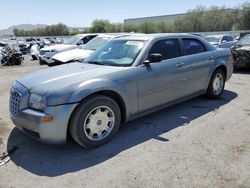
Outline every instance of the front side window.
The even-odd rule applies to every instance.
[[[131,66],[141,51],[145,43],[145,41],[133,40],[114,40],[109,42],[108,42],[87,58],[84,61],[84,63],[98,64],[101,65],[122,66]]]
[[[220,39],[220,37],[218,36],[208,36],[204,38],[210,43],[219,43]]]
[[[180,50],[179,46],[178,41],[177,39],[164,39],[166,40],[161,40],[156,42],[152,47],[149,53],[149,55],[154,53],[161,54],[162,57],[160,58],[163,60],[165,60],[178,57],[181,56]]]
[[[82,44],[86,44],[96,36],[94,35],[90,35],[92,36],[87,36],[82,39]]]
[[[79,37],[73,36],[64,40],[64,44],[69,44],[70,45],[76,43],[79,39]]]
[[[205,52],[206,50],[203,44],[199,41],[195,39],[182,39],[183,43],[184,51],[185,51],[185,55],[189,55]]]

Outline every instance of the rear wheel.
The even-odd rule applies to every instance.
[[[207,97],[215,99],[215,98],[219,98],[222,94],[224,90],[225,82],[225,74],[223,70],[219,69],[217,69],[213,74],[210,81],[206,94]]]
[[[120,125],[121,119],[121,115],[119,107],[116,102],[112,99],[108,97],[100,95],[94,95],[89,98],[81,103],[76,109],[73,114],[70,123],[70,133],[73,138],[77,143],[86,148],[90,148],[97,147],[103,145],[112,139],[118,130]]]

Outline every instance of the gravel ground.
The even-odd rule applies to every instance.
[[[0,67],[0,153],[15,146],[19,147],[6,165],[0,167],[0,187],[83,187],[183,187],[223,187],[227,188],[234,187],[250,187],[250,73],[240,73],[234,74],[230,81],[226,84],[226,89],[220,100],[209,100],[202,97],[196,98],[129,123],[123,126],[116,137],[111,142],[104,146],[93,150],[86,150],[81,148],[72,141],[64,145],[58,146],[45,145],[27,137],[15,129],[8,116],[8,93],[10,84],[21,75],[47,66],[39,66],[37,61],[31,61],[27,55],[23,66],[7,67]]]

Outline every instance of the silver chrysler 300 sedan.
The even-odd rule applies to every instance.
[[[229,50],[217,49],[200,37],[186,34],[153,34],[151,35],[140,35],[124,37],[112,40],[95,52],[81,63],[74,63],[43,70],[21,77],[12,85],[10,93],[10,112],[13,123],[26,134],[43,142],[56,144],[65,142],[68,131],[75,141],[85,148],[97,147],[106,143],[117,133],[120,124],[188,99],[204,94],[210,98],[219,98],[223,92],[225,83],[232,75],[233,67]]]

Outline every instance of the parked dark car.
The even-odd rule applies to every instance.
[[[226,81],[231,77],[233,68],[230,51],[225,49],[217,49],[205,40],[195,35],[179,34],[153,34],[151,35],[144,35],[130,36],[113,39],[94,52],[81,63],[72,63],[41,70],[19,78],[11,87],[10,98],[10,112],[13,123],[22,131],[28,135],[43,142],[56,144],[66,142],[68,132],[79,145],[89,148],[101,146],[111,140],[117,132],[121,124],[191,98],[205,94],[209,98],[216,99],[222,95]]]
[[[247,67],[250,67],[250,34],[247,35],[243,37],[243,38],[239,40],[237,44],[231,48],[231,52],[233,57],[234,63],[234,67],[235,69]]]
[[[24,55],[29,53],[30,51],[30,44],[22,43],[18,45],[20,50],[22,53],[23,55],[24,53]]]

